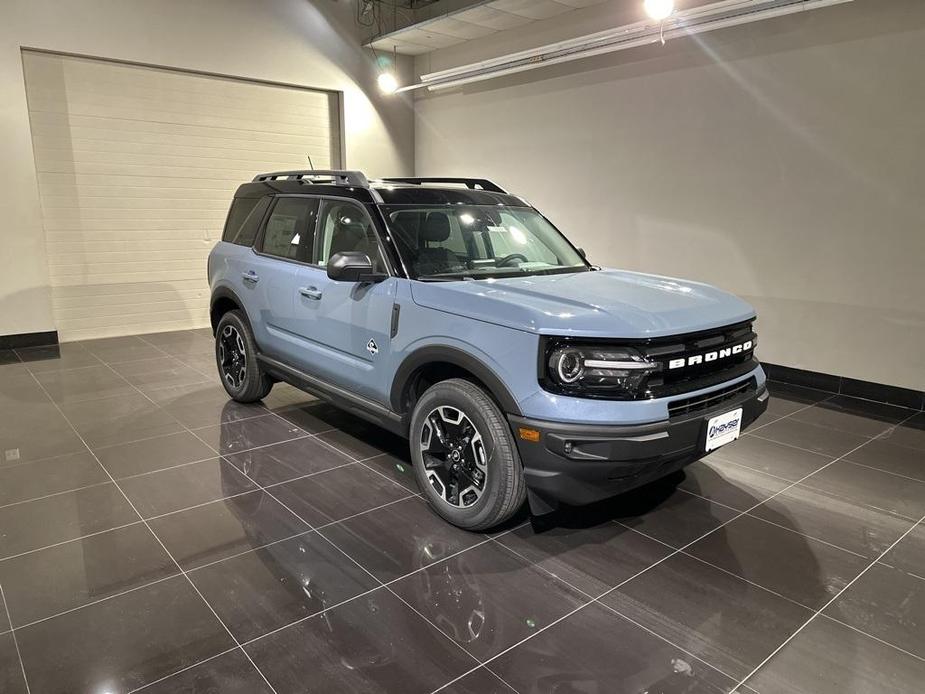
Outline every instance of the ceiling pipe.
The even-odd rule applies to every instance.
[[[724,0],[715,3],[677,12],[662,22],[642,21],[589,35],[454,68],[422,75],[420,83],[399,88],[397,93],[425,88],[431,91],[446,89],[580,59],[730,27],[849,2],[854,0]]]

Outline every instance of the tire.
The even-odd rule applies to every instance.
[[[453,525],[475,531],[493,528],[513,516],[522,506],[526,498],[525,475],[509,425],[495,402],[477,385],[463,379],[451,379],[434,384],[420,397],[413,411],[410,432],[410,445],[415,476],[424,495],[434,511]],[[454,464],[466,472],[462,475],[449,470]],[[479,472],[483,475],[479,489]]]
[[[217,367],[223,386],[231,398],[240,403],[250,403],[263,399],[270,391],[274,382],[261,370],[256,357],[257,353],[256,344],[248,322],[242,311],[234,310],[224,314],[218,324],[215,336],[215,351]],[[231,352],[241,352],[242,359],[235,361]],[[229,343],[233,343],[237,346],[229,349]],[[244,350],[239,349],[243,344]]]

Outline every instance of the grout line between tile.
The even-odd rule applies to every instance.
[[[207,600],[186,572],[153,529],[118,483],[112,476],[89,446],[83,437],[64,414],[59,405],[55,403],[58,410],[81,440],[86,448],[90,452],[132,509],[145,525],[148,530],[165,552],[192,588],[199,596],[235,644],[240,645],[237,639],[212,606]],[[274,694],[276,691],[247,653],[243,652]],[[36,381],[44,391],[44,387],[33,374]],[[133,386],[137,391],[141,392],[137,387]],[[112,373],[118,373],[114,369]],[[150,401],[156,406],[156,402]],[[51,396],[45,391],[46,395]]]
[[[853,551],[835,544],[808,534],[755,515],[748,511],[744,513],[750,518],[782,529],[800,536],[845,552],[861,558],[867,559],[867,556]],[[730,506],[682,488],[678,487],[676,491],[679,491],[741,514],[741,509]],[[637,529],[620,523],[621,525],[652,539],[659,540]],[[768,501],[772,497],[768,497]]]
[[[826,467],[835,463],[842,458],[836,458],[824,466],[801,479],[780,490],[764,501],[744,511],[715,527],[667,555],[658,561],[636,573],[600,595],[593,602],[598,602],[602,598],[658,565],[697,542],[728,524],[767,501],[815,474]],[[584,607],[584,605],[563,616],[530,635],[520,642],[504,650],[487,660],[484,664],[488,663],[535,636],[565,619]],[[472,672],[469,671],[452,680],[436,690],[432,694],[442,690]]]
[[[128,691],[127,694],[133,694],[148,688],[189,670],[240,649],[243,654],[243,648],[240,646],[235,646],[228,649],[184,667],[181,669],[154,680],[134,689]],[[248,654],[244,653],[245,657]]]
[[[918,655],[865,631],[832,616],[825,614],[820,614],[819,617],[837,623],[854,631],[862,635],[870,638],[882,644],[920,661],[925,662],[925,657]]]
[[[833,394],[818,401],[809,404],[785,415],[780,416],[751,429],[751,431],[757,431],[769,425],[791,417],[794,415],[816,406],[820,403],[827,401],[836,396]],[[773,392],[768,394],[773,398]]]
[[[0,596],[7,616],[7,620],[9,624],[11,637],[13,641],[27,693],[30,694],[31,690],[29,684],[17,637],[12,622],[12,618],[2,585],[0,583]]]
[[[266,678],[265,676],[256,665],[250,657],[246,652],[243,647],[259,639],[265,638],[271,634],[276,633],[276,632],[289,627],[296,623],[300,622],[315,616],[324,612],[328,609],[333,609],[338,606],[356,599],[375,590],[379,590],[381,588],[385,587],[389,592],[407,605],[411,609],[417,613],[423,619],[436,628],[437,628],[432,622],[422,615],[415,609],[405,601],[393,591],[389,588],[390,584],[403,579],[412,574],[417,572],[422,571],[435,564],[440,563],[440,562],[436,562],[433,564],[429,565],[426,567],[422,567],[416,570],[398,578],[392,580],[385,583],[382,582],[370,573],[367,569],[347,555],[344,551],[329,539],[322,533],[317,531],[321,529],[326,528],[348,519],[351,518],[368,513],[392,504],[397,503],[408,500],[410,498],[415,497],[415,496],[420,498],[420,494],[409,493],[409,496],[404,497],[387,503],[373,509],[369,509],[366,511],[355,514],[354,515],[347,518],[320,526],[319,527],[314,529],[319,535],[323,538],[336,549],[343,554],[349,559],[359,566],[359,567],[373,578],[379,585],[369,591],[367,591],[351,598],[335,605],[333,605],[320,612],[315,614],[308,617],[304,617],[291,623],[286,625],[266,634],[262,634],[262,635],[251,640],[243,643],[238,643],[236,638],[235,638],[232,633],[232,637],[238,645],[233,648],[231,648],[218,654],[211,656],[210,657],[198,662],[191,665],[177,672],[182,672],[199,664],[203,662],[206,662],[220,656],[232,651],[236,649],[236,648],[240,648],[243,652],[244,650],[245,655],[255,668],[258,672],[264,679],[266,682]],[[604,597],[605,595],[619,587],[625,583],[630,580],[632,580],[649,569],[660,563],[666,559],[680,552],[685,553],[683,554],[687,555],[687,553],[682,551],[685,549],[695,542],[699,540],[720,528],[747,513],[763,503],[765,502],[763,501],[747,510],[748,511],[741,512],[736,516],[725,523],[724,523],[717,527],[712,529],[700,537],[699,537],[690,543],[678,549],[674,549],[674,551],[673,552],[657,562],[654,563],[645,569],[630,577],[613,588],[612,588],[596,598],[592,597],[591,596],[591,601],[580,606],[574,610],[556,620],[550,624],[535,632],[516,644],[513,645],[506,649],[500,653],[497,654],[491,658],[487,659],[484,663],[480,663],[480,665],[464,673],[453,680],[441,686],[437,691],[444,688],[457,681],[463,677],[477,670],[481,667],[483,667],[496,677],[498,677],[498,675],[492,671],[488,666],[487,668],[487,663],[488,663],[504,654],[505,653],[513,648],[514,648],[533,637],[534,636],[551,627],[555,624],[573,614],[579,610],[594,602],[598,602],[600,598]],[[393,483],[400,487],[402,486],[397,483],[386,475],[385,475],[377,470],[368,466],[363,463],[363,461],[369,460],[380,457],[383,455],[387,455],[385,453],[381,453],[374,456],[371,456],[367,458],[358,458],[343,451],[329,443],[328,442],[321,439],[317,439],[320,441],[325,445],[334,450],[346,456],[351,459],[351,463],[344,464],[346,465],[353,464],[353,462],[356,462],[362,464],[368,469],[378,474]],[[507,533],[517,529],[517,528],[522,527],[523,523],[513,528],[512,528],[497,536],[492,537],[488,537],[484,540],[476,544],[466,548],[452,555],[450,555],[441,559],[441,562],[451,559],[453,557],[480,546],[488,542],[495,542],[503,547],[505,547],[505,549],[509,551],[514,551],[512,550],[511,550],[501,543],[496,541],[498,537],[500,537]],[[842,456],[841,456],[830,461],[825,465],[821,466],[819,469],[795,482],[790,483],[788,487],[786,487],[773,495],[772,495],[765,500],[766,502],[778,494],[801,482],[814,474],[820,470],[825,468],[844,457],[844,455],[847,455],[855,450],[856,450],[856,448],[851,451],[850,451]],[[147,399],[152,402],[155,406],[161,409],[164,409],[149,397],[136,386],[135,385],[130,383],[116,371],[108,364],[104,362],[100,362],[102,363],[108,367],[115,373],[128,383],[140,393]],[[298,518],[304,523],[305,521],[300,517],[296,514],[287,506],[281,502],[274,496],[268,491],[268,489],[258,484],[253,480],[248,477],[252,483],[254,483],[257,488],[265,492],[273,498],[279,503],[289,510],[292,514]],[[252,548],[250,549],[235,555],[232,555],[232,557],[226,557],[222,559],[211,562],[208,564],[204,565],[200,567],[196,567],[195,569],[191,569],[190,572],[193,572],[201,568],[223,561],[230,559],[234,556],[240,556],[240,554],[245,554],[250,552],[255,551],[260,548]],[[157,346],[152,344],[148,342],[142,338],[138,338],[140,339],[147,344],[148,344],[162,352],[166,355],[174,358],[181,363],[184,363],[184,365],[188,366],[194,370],[198,371],[198,370],[188,364],[185,364],[182,359],[178,357],[175,355],[171,355],[165,352]],[[317,437],[319,435],[328,431],[330,431],[333,429],[329,429],[322,432],[317,432],[314,434],[310,434],[306,436],[302,437],[300,437],[297,439],[289,439],[292,440],[297,440],[307,438]],[[216,617],[217,618],[219,618],[217,614],[210,604],[205,599],[205,598],[197,589],[196,591],[207,605]],[[187,576],[187,572],[181,568],[174,558],[174,561],[176,564],[181,573],[189,580],[191,585],[193,585],[193,586],[195,590],[195,586],[189,578],[189,576]],[[284,538],[280,540],[274,541],[274,543],[268,543],[270,544],[274,544],[277,542],[282,542],[288,539],[291,539],[291,537],[297,537],[298,535],[307,534],[311,532],[311,530],[308,530],[301,533],[294,535],[289,538]],[[275,415],[284,421],[289,425],[296,426],[291,422],[282,417],[276,412],[274,412],[267,410],[267,413]],[[179,424],[182,426],[188,431],[194,435],[197,439],[202,440],[198,435],[196,435],[194,431],[185,425],[181,423]],[[140,520],[142,521],[138,521],[118,527],[126,527],[130,525],[134,525],[138,522],[142,522],[146,524],[147,526],[147,522],[143,519]],[[463,648],[457,644],[456,645],[458,646],[466,653],[472,657],[476,662],[480,662],[479,660],[470,654]],[[275,442],[271,444],[267,444],[264,446],[259,447],[259,448],[276,445],[280,443],[284,443],[287,441],[282,441],[280,442]],[[119,487],[118,482],[113,478],[112,478],[110,474],[110,479],[111,477],[112,481],[116,486],[119,490],[121,493],[121,487]],[[295,480],[287,480],[286,482],[278,483],[273,484],[275,485],[270,485],[270,489],[274,486],[279,486],[280,484],[284,484]],[[169,675],[168,675],[160,680],[156,680],[157,683],[157,681],[161,681],[170,677],[178,673],[173,673]],[[327,471],[327,470],[323,471],[320,471],[316,473],[312,473],[305,476],[311,476],[315,474],[320,474]],[[216,451],[216,455],[224,457],[224,455],[220,451]],[[150,529],[150,526],[148,526],[149,530],[154,534],[155,538],[157,538],[159,543],[160,543],[160,539],[156,537],[158,536],[152,532],[154,531]],[[54,400],[52,400],[52,403],[58,408],[60,413],[60,408]],[[615,610],[614,610],[608,606],[604,605],[608,609],[615,612],[618,614],[620,613]],[[785,418],[791,416],[789,415],[784,416],[786,417],[782,417],[775,420],[773,421],[778,421]],[[744,685],[745,680],[741,681],[737,687],[740,687]],[[499,677],[500,680],[506,685],[510,687],[510,685],[501,678]],[[149,686],[155,682],[151,682],[143,686],[142,689]],[[91,451],[89,452],[96,457],[95,455],[91,449],[87,445],[87,449]],[[907,535],[913,528],[914,530],[915,525],[914,525],[906,532]],[[68,540],[61,543],[55,543],[58,544],[64,544],[67,542],[75,541],[73,540]],[[802,411],[802,409],[808,409],[806,408],[801,408],[801,410],[798,410],[793,413],[791,413],[791,415],[796,413],[797,412]],[[165,515],[170,515],[173,513],[178,513],[181,511],[176,511],[168,514],[162,514]],[[103,532],[109,532],[109,531],[117,529],[118,528],[115,528],[104,531],[100,531]],[[99,533],[93,533],[84,537],[88,537],[92,535],[101,534]],[[216,450],[214,448],[207,443],[203,441],[208,446],[214,450]],[[810,405],[806,407],[811,407],[819,403],[814,403]],[[564,581],[560,578],[556,577],[561,581],[569,585],[566,581]],[[312,528],[311,524],[306,523],[306,525],[310,528]],[[900,542],[898,541],[902,539],[902,537],[905,537],[905,534],[900,538],[895,542]],[[39,551],[37,550],[30,550],[30,552],[23,553],[25,554],[30,553],[33,551]],[[703,561],[696,557],[692,557],[699,561]],[[629,528],[632,530],[636,532],[640,532],[632,528]],[[884,552],[884,553],[880,555],[881,559],[886,552]],[[224,623],[221,624],[225,627],[227,631],[228,627],[224,625]],[[246,492],[244,493],[249,493],[257,490],[250,490],[250,492]],[[624,615],[619,615],[625,619],[627,619]],[[901,422],[894,426],[898,426],[903,423]],[[861,445],[865,445],[870,441],[864,441],[866,442],[865,443]],[[126,497],[127,500],[131,505],[131,501]],[[893,544],[887,551],[895,545],[896,543]],[[582,590],[578,592],[582,592],[582,594],[587,595],[585,592],[584,594]],[[812,616],[807,622],[807,623],[812,620]],[[757,428],[759,429],[766,425],[766,424]],[[75,432],[79,436],[81,435],[80,434],[76,432],[76,430],[75,428]],[[800,448],[795,446],[790,446],[794,448]],[[96,355],[92,355],[96,358],[99,359]],[[174,577],[178,574],[173,574],[172,577]],[[213,501],[211,502],[206,502],[209,503],[216,503]],[[849,586],[845,586],[847,587],[840,592],[842,592]],[[438,631],[439,631],[443,632],[438,627]],[[43,392],[45,390],[44,387],[42,387]],[[212,458],[208,458],[204,460],[208,460]],[[693,494],[695,496],[699,496],[700,495]],[[877,561],[876,559],[871,565]],[[259,415],[256,416],[263,416],[263,414]],[[687,491],[688,490],[681,490],[686,492]],[[810,538],[815,540],[817,539],[815,538]],[[833,396],[829,396],[834,398],[834,393]],[[778,443],[784,443],[782,442],[775,442]],[[242,453],[247,451],[239,451],[242,452]],[[193,461],[196,462],[202,462],[200,461]],[[172,555],[171,554],[171,559],[173,559]],[[39,385],[41,386],[41,384],[39,381]],[[45,391],[45,392],[47,396],[47,391]],[[914,413],[918,415],[918,412]],[[132,506],[134,510],[134,505],[132,505]],[[643,535],[645,534],[643,533],[639,533]],[[161,544],[163,548],[163,543],[161,543]],[[835,547],[835,544],[831,546]],[[164,547],[164,548],[166,552],[166,547]],[[703,562],[708,564],[710,564],[707,562]],[[570,586],[573,588],[574,590],[574,586]],[[827,616],[823,615],[823,616],[828,618]],[[219,622],[221,622],[221,619],[219,619]],[[228,634],[231,634],[230,630]],[[792,636],[789,638],[793,638],[793,634]],[[267,680],[267,684],[269,685],[269,683]],[[756,437],[759,438],[764,438],[762,437]],[[800,449],[803,450],[808,450],[806,449]],[[147,473],[141,473],[144,474],[149,474]],[[692,494],[691,492],[687,492],[688,493]],[[165,579],[159,579],[162,580],[167,580]],[[73,608],[76,609],[81,609],[79,608]],[[827,399],[825,400],[829,399],[831,398],[825,398]],[[768,424],[769,424],[773,422],[769,422]],[[86,447],[86,443],[84,441],[85,445]],[[816,452],[812,451],[810,451],[814,453]],[[38,382],[38,379],[35,380]],[[790,445],[788,444],[783,444],[786,445]],[[247,449],[250,450],[254,450],[252,449]],[[54,545],[49,545],[52,546],[56,546]],[[20,555],[15,555],[18,556],[22,556]],[[630,621],[634,621],[632,620],[627,620]],[[782,644],[781,648],[784,645]],[[33,373],[33,377],[35,376]],[[63,413],[61,413],[62,415],[63,417]],[[81,439],[83,441],[82,436]],[[158,437],[154,437],[152,438],[156,438]],[[179,466],[175,466],[173,467],[177,467]],[[171,468],[167,468],[165,469],[169,469]],[[295,479],[299,479],[301,478],[297,478]],[[714,502],[712,503],[716,503],[718,502]],[[137,510],[136,508],[136,512],[137,514]],[[805,537],[809,537],[811,536],[807,536]],[[661,544],[665,544],[667,543],[663,543]],[[831,543],[827,543],[825,544],[829,544]],[[168,555],[170,554],[168,551]],[[716,567],[714,568],[718,568],[720,567]],[[130,590],[134,590],[136,589],[132,589]],[[768,592],[772,592],[774,591],[770,591]],[[134,690],[132,691],[136,691],[138,690]],[[823,400],[824,401],[819,401],[821,402],[825,401]],[[68,423],[70,424],[69,420]],[[858,579],[860,576],[859,574]],[[599,603],[602,604],[603,606],[603,603]],[[456,643],[455,641],[452,642]],[[683,649],[679,649],[682,650],[683,652]],[[244,476],[247,477],[247,475]],[[516,551],[515,554],[517,554]],[[870,566],[867,567],[870,568]],[[675,647],[677,647],[676,644]],[[700,660],[699,657],[698,660]],[[902,420],[905,421],[907,420]],[[770,439],[765,439],[768,440]],[[341,467],[343,466],[338,466]],[[108,470],[107,473],[108,475]],[[124,496],[124,491],[123,494]],[[722,505],[724,504],[719,504]],[[185,510],[187,509],[182,509]],[[160,517],[162,516],[157,516]],[[767,522],[769,521],[764,521]],[[792,531],[795,532],[797,531]],[[802,533],[797,533],[800,534]],[[81,538],[76,538],[79,539]],[[267,546],[269,545],[264,545]],[[40,548],[43,549],[45,548]],[[843,548],[838,548],[841,549]],[[7,557],[10,558],[12,557]],[[763,589],[766,590],[768,589]],[[795,603],[798,604],[800,603]],[[837,621],[839,620],[834,620]],[[11,626],[12,628],[12,623]],[[701,661],[704,662],[706,661]],[[271,688],[272,690],[272,685]]]
[[[0,505],[0,510],[14,506],[26,504],[31,502],[45,500],[54,497],[66,494],[85,490],[104,485],[109,484],[109,480],[106,480],[92,484],[73,488],[58,492],[54,492],[40,496],[7,503]]]
[[[750,672],[741,680],[732,691],[733,694],[743,686],[763,667],[769,662],[789,643],[833,603],[872,568],[884,556],[925,520],[924,516],[908,529],[853,579],[827,601],[822,607],[817,610],[773,651],[766,657]]]
[[[284,503],[278,498],[270,491],[261,485],[259,484],[245,473],[239,470],[244,477],[246,478],[259,489],[265,493],[271,498],[286,509],[291,514],[298,519],[303,523],[310,528],[314,527],[302,518],[286,504]],[[197,592],[213,613],[219,621],[225,628],[231,636],[235,643],[241,646],[237,639],[228,628],[220,618],[215,610],[211,605],[205,598],[195,585],[184,570],[184,575]],[[247,651],[242,648],[242,650],[245,654],[249,660],[264,680],[270,686],[271,690],[275,691],[266,676],[251,658]],[[392,484],[404,491],[408,491],[403,487],[396,482],[392,480],[378,471],[373,471],[375,472],[388,481]],[[213,446],[203,439],[193,430],[187,427],[186,427],[189,432],[201,440],[201,441],[214,450],[217,450]],[[281,417],[275,413],[270,413],[280,419],[281,421],[285,422],[287,426],[292,426],[301,431],[301,429],[291,422]],[[318,534],[322,537],[339,551],[349,558],[352,561],[356,562],[345,553],[338,547],[332,543],[324,535]],[[317,438],[317,434],[315,435],[310,435],[304,438],[308,438],[313,437],[317,439],[315,440],[321,441],[326,444],[322,439]],[[354,460],[354,462],[359,462],[359,460],[354,458],[354,456],[351,456],[341,451],[338,451],[345,454],[349,458]],[[363,569],[366,573],[370,573],[366,569],[357,563],[358,566]],[[338,450],[335,446],[331,446],[328,444],[333,450]],[[144,395],[141,390],[136,387],[136,390]],[[153,404],[158,405],[150,398],[148,398]],[[182,567],[177,562],[177,566],[183,571]],[[166,546],[161,543],[165,550],[166,552]],[[374,577],[373,577],[377,582],[382,583]],[[409,493],[409,497],[415,495]],[[220,454],[221,454],[221,451],[215,451]],[[115,373],[119,373],[114,370],[113,371]],[[152,529],[151,531],[153,535],[154,534]],[[454,645],[457,642],[453,641]],[[468,653],[465,649],[461,649],[463,650]],[[160,541],[159,537],[158,539],[159,543]],[[150,531],[150,527],[148,525],[149,529]],[[123,380],[125,380],[124,378],[123,376]],[[157,537],[156,535],[155,533],[155,537]],[[171,554],[171,558],[173,558]],[[148,397],[145,395],[146,398]],[[283,442],[278,442],[281,443]],[[364,466],[367,467],[369,466]],[[121,492],[121,487],[120,490]],[[124,491],[123,494],[124,496]],[[137,509],[136,512],[137,514]],[[422,616],[423,619],[423,615]]]
[[[177,571],[168,575],[148,582],[142,585],[132,587],[127,589],[59,612],[24,623],[18,626],[14,627],[14,631],[19,631],[64,615],[126,595],[149,587],[180,576],[181,572]]]
[[[925,483],[925,479],[916,478],[873,466],[857,462],[846,458],[844,462],[855,466],[877,471],[885,474],[892,475],[899,478],[919,483]]]
[[[582,590],[564,578],[553,573],[514,549],[498,542],[499,546],[522,559],[528,563],[585,596],[593,603],[597,603],[602,607],[613,612],[623,619],[634,624],[665,643],[695,659],[724,676],[732,682],[736,681],[735,677],[731,676],[707,661],[645,626],[637,622],[609,605],[601,602],[593,595]],[[656,540],[670,549],[675,549],[668,544]],[[646,535],[642,536],[655,540]]]

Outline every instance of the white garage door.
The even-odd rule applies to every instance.
[[[34,149],[43,213],[54,314],[62,341],[205,326],[208,322],[207,254],[220,235],[234,188],[263,171],[308,168],[308,154],[317,169],[339,165],[338,98],[332,93],[249,82],[118,63],[25,51],[23,57]]]

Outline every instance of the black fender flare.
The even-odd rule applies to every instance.
[[[521,416],[522,412],[517,401],[499,376],[480,360],[464,351],[453,347],[436,345],[432,345],[416,349],[404,359],[394,375],[390,392],[390,404],[393,411],[404,414],[404,397],[412,375],[420,368],[430,363],[447,363],[463,369],[471,373],[483,383],[505,413]]]
[[[213,313],[216,303],[222,299],[228,299],[232,301],[238,306],[241,311],[245,311],[244,304],[239,297],[231,288],[224,286],[218,286],[212,293],[210,299],[210,324],[212,321]],[[213,332],[217,325],[212,324]]]

